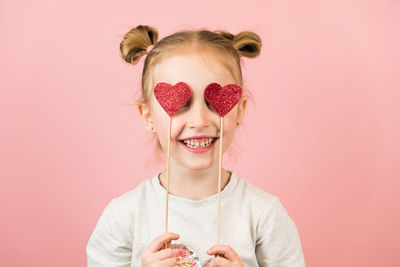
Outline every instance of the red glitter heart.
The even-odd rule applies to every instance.
[[[206,101],[210,104],[215,111],[222,117],[229,113],[239,101],[242,95],[242,88],[235,84],[229,84],[222,88],[218,83],[210,83],[206,88],[204,93]]]
[[[155,86],[154,91],[155,96],[157,100],[161,106],[167,113],[171,117],[187,102],[190,97],[191,92],[190,88],[186,83],[182,82],[177,83],[173,86],[167,83],[161,82]]]

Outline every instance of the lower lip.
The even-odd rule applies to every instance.
[[[214,144],[216,143],[217,139],[213,141],[209,146],[205,147],[192,148],[187,146],[182,142],[179,142],[184,148],[191,152],[196,153],[203,153],[213,148]]]

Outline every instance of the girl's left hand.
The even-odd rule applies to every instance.
[[[227,245],[216,245],[207,251],[207,254],[212,255],[219,255],[219,257],[216,257],[212,259],[208,265],[208,266],[213,267],[243,267],[243,264],[237,253],[229,246]]]

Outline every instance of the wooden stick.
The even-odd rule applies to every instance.
[[[166,203],[165,222],[165,232],[169,231],[168,230],[168,210],[169,184],[169,179],[170,159],[170,145],[171,133],[172,117],[169,117],[169,128],[168,133],[167,152],[167,179],[166,198]],[[168,246],[167,242],[165,245],[165,248],[169,247]]]
[[[220,197],[221,185],[222,161],[222,153],[223,135],[223,117],[220,117],[220,132],[219,159],[219,166],[218,185],[218,210],[217,229],[217,244],[220,244]]]

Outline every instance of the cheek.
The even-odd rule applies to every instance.
[[[232,119],[230,119],[224,118],[224,131],[228,131],[230,132],[235,129],[236,129],[236,120]]]
[[[226,150],[228,146],[229,147],[233,140],[234,135],[236,128],[236,109],[234,109],[224,117],[224,137],[223,135],[224,141],[224,146]]]
[[[236,107],[232,110],[226,116],[225,114],[224,121],[224,131],[231,131],[236,129],[236,123],[237,111],[237,107]]]
[[[182,132],[183,127],[184,123],[183,119],[179,117],[174,117],[172,121],[171,130],[171,140],[176,140]],[[167,132],[168,130],[168,124],[167,126]]]
[[[156,133],[161,144],[164,149],[167,147],[168,132],[169,122],[170,117],[160,108],[162,107],[154,107],[153,113],[152,117],[154,125],[156,129]]]
[[[165,149],[166,151],[167,145],[167,137],[168,139],[167,134],[168,134],[167,130],[163,131],[159,131],[161,130],[157,131],[157,136],[161,145],[164,151]]]

